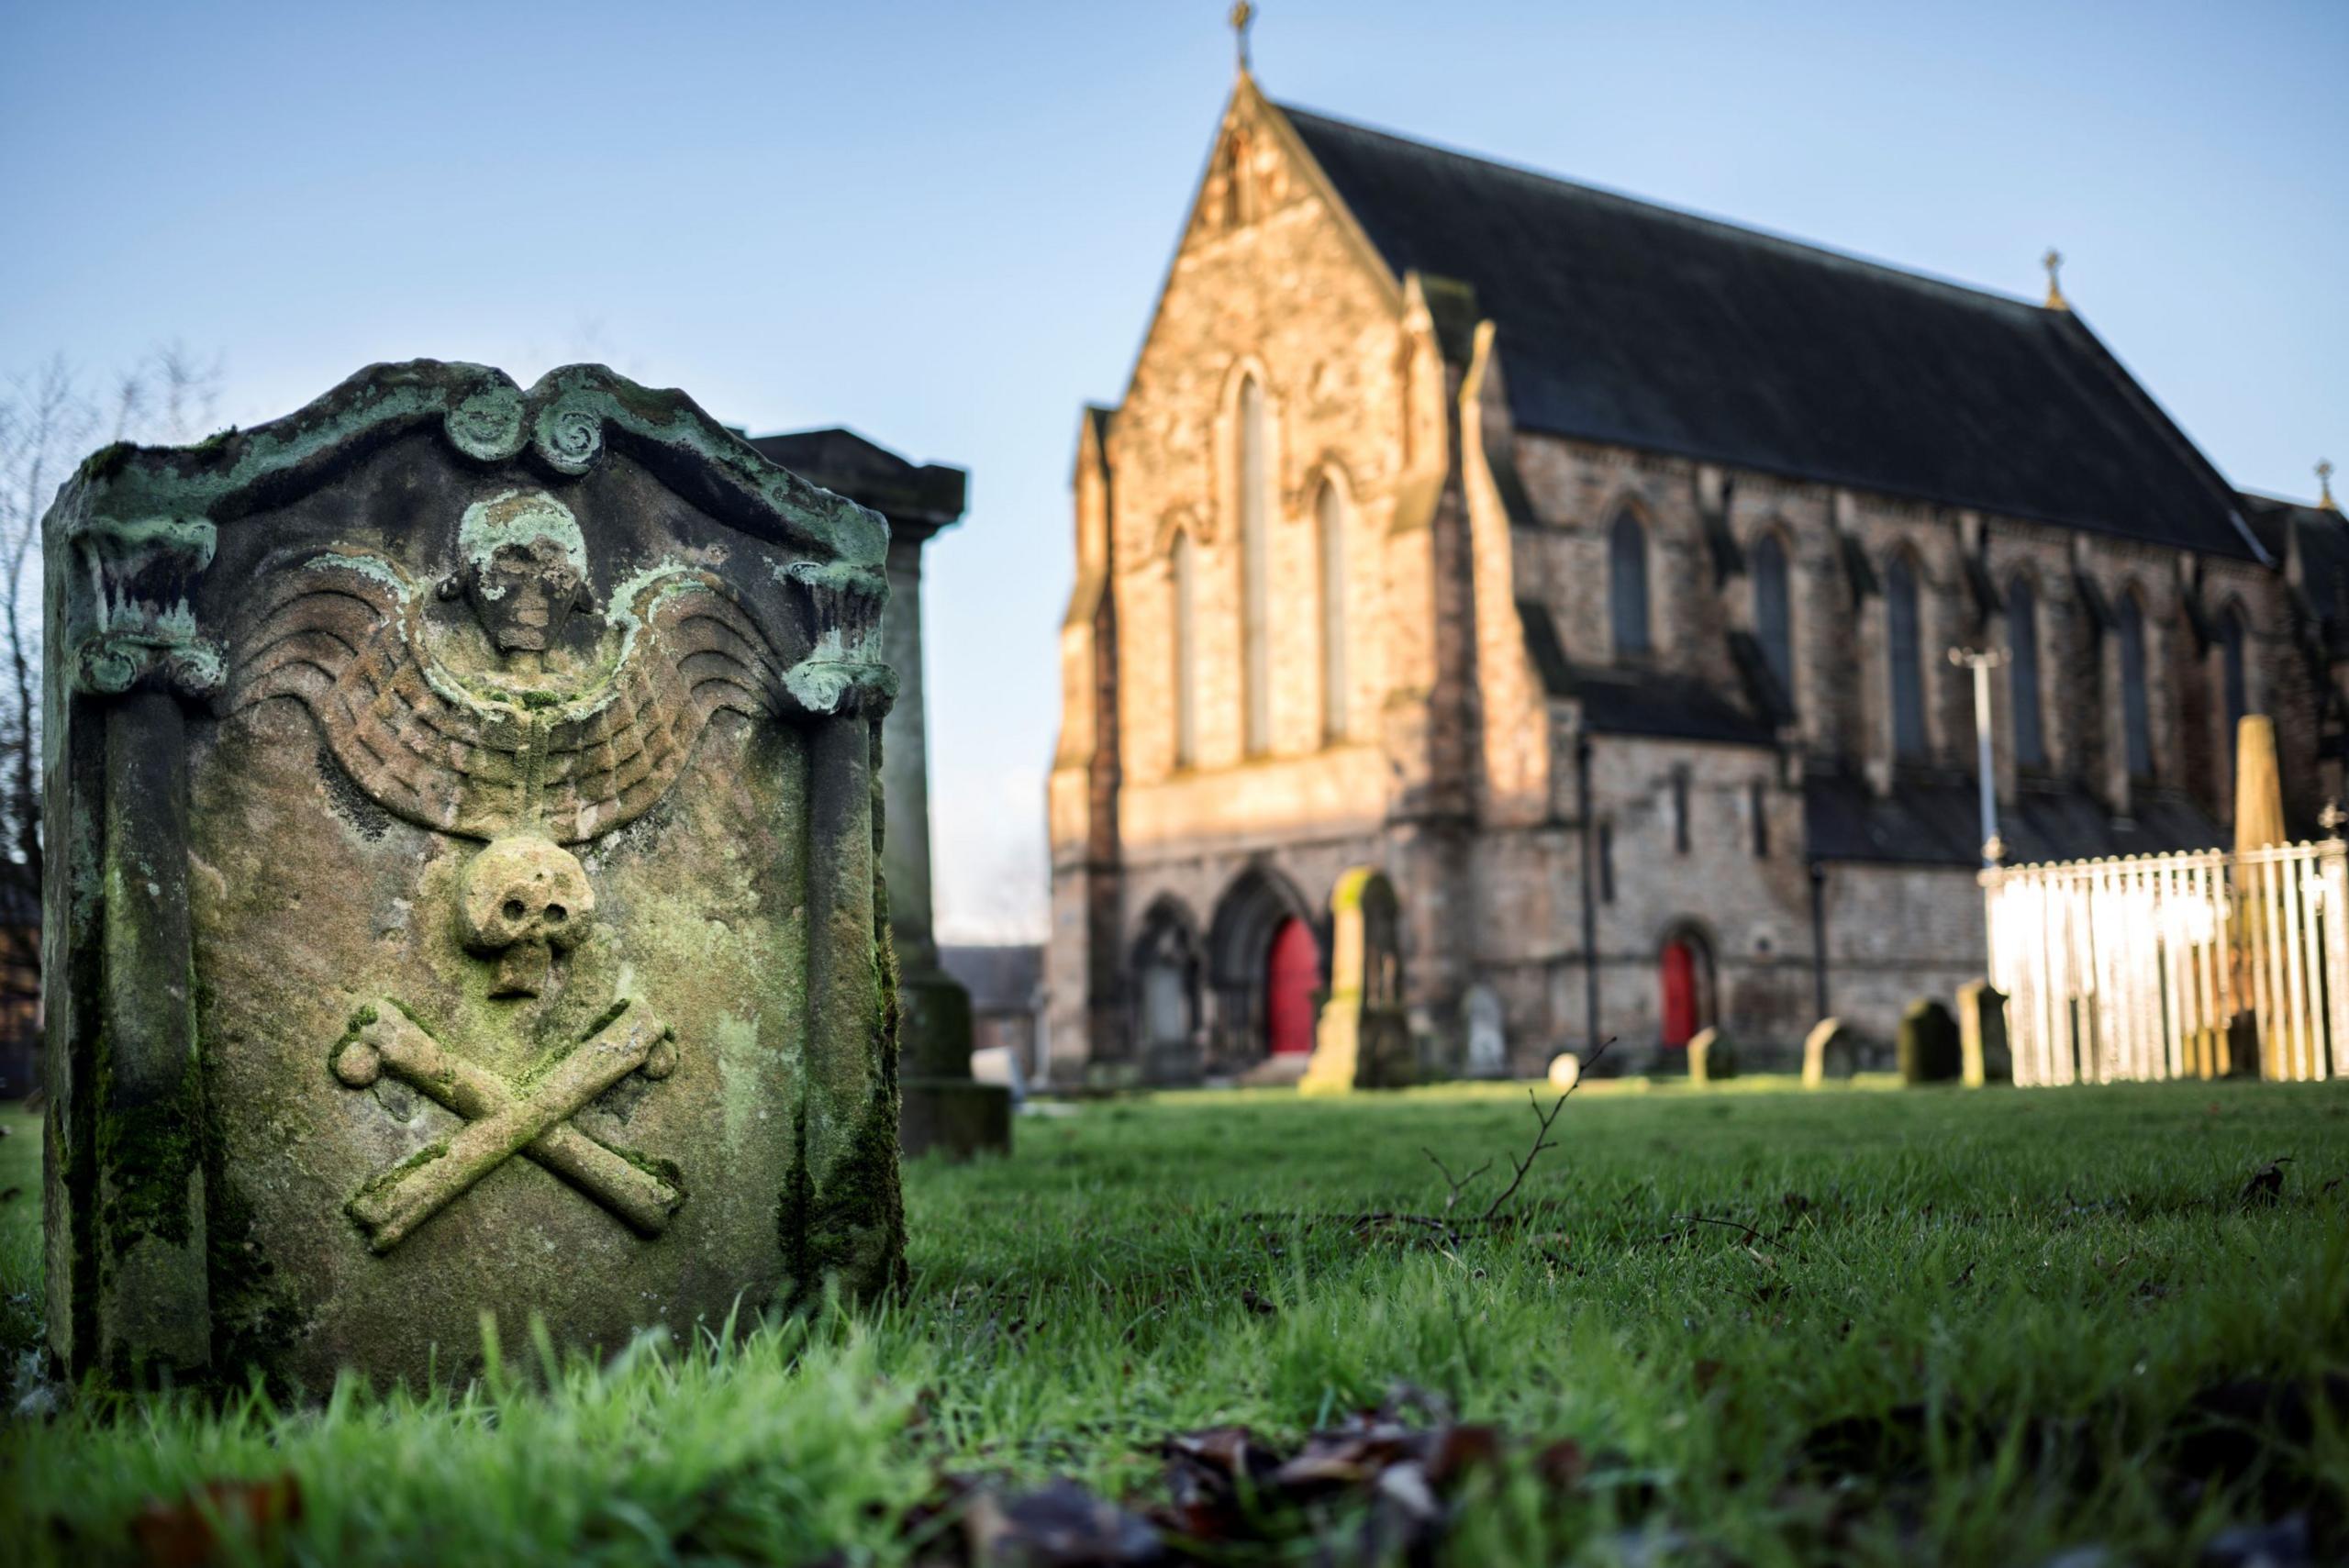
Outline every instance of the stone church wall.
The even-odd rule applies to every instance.
[[[2110,815],[2188,797],[2223,825],[2232,798],[2213,616],[2239,603],[2250,631],[2251,708],[2275,714],[2292,817],[2314,819],[2316,706],[2282,574],[2254,562],[2196,557],[2130,539],[1508,428],[1508,332],[1478,328],[1469,354],[1453,320],[1440,353],[1433,318],[1464,304],[1456,284],[1388,276],[1246,93],[1233,102],[1123,405],[1100,421],[1099,484],[1080,481],[1081,559],[1107,562],[1112,635],[1100,717],[1066,729],[1055,775],[1052,1034],[1056,1061],[1080,1061],[1135,998],[1071,999],[1063,988],[1123,975],[1154,907],[1179,907],[1201,943],[1251,872],[1275,879],[1326,940],[1330,889],[1354,864],[1383,868],[1397,888],[1413,1028],[1456,1055],[1464,994],[1481,982],[1498,1002],[1515,1069],[1537,1071],[1555,1050],[1587,1048],[1594,966],[1601,1030],[1643,1054],[1658,1038],[1660,949],[1677,931],[1703,943],[1714,1017],[1757,1054],[1795,1050],[1819,1011],[1804,777],[1834,774],[1878,792],[1971,790],[1976,767],[1972,678],[1944,651],[2009,643],[2008,590],[2021,577],[2033,584],[2046,766],[2019,766],[2009,676],[1993,679],[1998,792],[2083,788]],[[1983,912],[1971,865],[1826,864],[1828,1005],[1865,1034],[1887,1039],[1903,1006],[1980,974]],[[1753,706],[1729,634],[1756,629],[1751,553],[1768,536],[1789,562],[1793,716],[1750,745],[1665,739],[1687,717],[1664,711],[1586,731],[1580,704],[1520,658],[1515,602],[1544,605],[1570,668],[1646,668]],[[1237,463],[1239,386],[1252,375],[1264,393],[1268,430],[1269,736],[1248,746]],[[1918,582],[1923,748],[1895,756],[1885,584],[1898,559]],[[1325,703],[1317,495],[1327,483],[1343,501],[1346,694],[1336,734]],[[1609,535],[1627,509],[1645,530],[1652,649],[1626,660],[1611,646]],[[2153,776],[2129,778],[2112,615],[2132,595],[2144,610]],[[1190,548],[1195,754],[1178,760],[1172,546]],[[1596,961],[1584,951],[1585,855],[1602,845]],[[1202,1037],[1230,1025],[1202,984]],[[1085,744],[1113,747],[1110,770],[1084,774]],[[1522,506],[1496,484],[1493,463],[1514,467]],[[1080,779],[1117,778],[1079,810]],[[1589,745],[1587,823],[1575,753]]]

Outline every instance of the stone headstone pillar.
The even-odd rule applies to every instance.
[[[1903,1083],[1909,1086],[1956,1081],[1963,1076],[1962,1029],[1948,1007],[1937,998],[1918,998],[1904,1010],[1896,1037],[1896,1057]]]
[[[933,927],[921,601],[923,550],[931,538],[958,521],[964,508],[966,474],[944,464],[918,466],[846,430],[832,429],[763,438],[753,444],[786,467],[883,514],[890,527],[887,569],[891,598],[882,631],[886,656],[899,681],[897,698],[885,721],[882,774],[887,828],[885,860],[899,978],[901,1140],[906,1153],[941,1152],[956,1159],[1009,1147],[1011,1098],[1008,1085],[977,1084],[972,1076],[973,1019],[967,992],[940,967]]]
[[[2012,1068],[2006,1012],[2008,997],[1983,979],[1966,983],[1958,988],[1958,1019],[1961,1036],[1962,1082],[1969,1088],[2012,1082]]]
[[[1838,1018],[1831,1017],[1820,1019],[1805,1038],[1802,1075],[1804,1088],[1819,1088],[1831,1079],[1850,1079],[1857,1073],[1858,1043],[1855,1034]]]
[[[1738,1064],[1734,1049],[1717,1026],[1709,1026],[1694,1033],[1687,1044],[1687,1058],[1689,1080],[1693,1085],[1702,1086],[1738,1076]]]
[[[1375,868],[1356,867],[1341,877],[1331,895],[1332,949],[1330,993],[1317,1020],[1315,1048],[1297,1086],[1302,1093],[1342,1093],[1357,1088],[1404,1087],[1417,1079],[1417,1063],[1403,1006],[1399,907],[1391,882]]]
[[[525,391],[484,367],[417,362],[371,367],[290,417],[183,450],[109,448],[83,465],[47,517],[46,814],[59,863],[48,924],[48,1318],[53,1356],[69,1373],[264,1375],[321,1390],[346,1368],[381,1381],[463,1376],[488,1312],[513,1336],[539,1315],[560,1345],[611,1350],[656,1323],[685,1332],[822,1290],[878,1291],[903,1273],[888,956],[874,755],[895,682],[880,653],[886,533],[882,518],[765,461],[684,396],[574,365]]]

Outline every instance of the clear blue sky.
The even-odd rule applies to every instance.
[[[99,373],[168,339],[226,356],[225,418],[246,424],[290,410],[368,361],[424,356],[485,361],[527,380],[569,359],[601,359],[760,432],[842,422],[910,455],[974,471],[971,517],[932,548],[928,622],[941,918],[949,934],[1041,930],[1041,786],[1057,721],[1056,631],[1072,562],[1067,484],[1080,402],[1118,399],[1232,73],[1224,0],[1102,4],[54,5],[0,0],[0,373],[61,351]],[[2349,460],[2349,4],[1687,5],[1264,0],[1256,71],[1275,97],[1999,290],[2036,294],[2042,250],[2061,247],[2071,299],[2238,484],[2307,496],[2317,456]]]

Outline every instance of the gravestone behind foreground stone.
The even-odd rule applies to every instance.
[[[1961,1029],[1949,1008],[1936,998],[1928,997],[1916,1000],[1904,1010],[1896,1037],[1897,1065],[1906,1085],[1959,1081],[1963,1073]]]
[[[1858,1039],[1838,1018],[1823,1018],[1805,1038],[1802,1079],[1805,1088],[1818,1088],[1830,1079],[1850,1079],[1856,1073],[1858,1062]]]
[[[1963,1083],[1971,1088],[2012,1082],[2012,1065],[2006,1018],[2007,997],[1986,980],[1975,980],[1961,985],[1957,991]]]
[[[512,1336],[539,1313],[560,1343],[615,1347],[639,1326],[712,1324],[839,1277],[851,1291],[880,1288],[901,1273],[891,956],[876,917],[875,749],[893,680],[877,650],[885,535],[878,517],[767,462],[677,392],[650,392],[596,366],[556,371],[528,392],[481,366],[375,365],[293,417],[182,450],[109,449],[85,462],[48,516],[47,811],[54,864],[49,916],[49,1330],[65,1369],[264,1372],[319,1390],[345,1365],[385,1378],[461,1373],[475,1360],[484,1310]]]
[[[1700,1086],[1734,1078],[1739,1074],[1735,1049],[1716,1026],[1708,1026],[1692,1036],[1686,1046],[1689,1082]]]
[[[1374,868],[1357,867],[1341,875],[1331,895],[1333,941],[1330,992],[1317,1018],[1316,1045],[1297,1088],[1305,1094],[1349,1092],[1355,1088],[1404,1087],[1418,1078],[1416,1055],[1402,1002],[1402,966],[1398,904],[1390,879]]]

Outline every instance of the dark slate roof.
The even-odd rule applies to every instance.
[[[2335,656],[2349,655],[2349,517],[2335,510],[2254,493],[2243,493],[2240,499],[2248,522],[2270,553],[2284,561],[2297,543],[2300,567],[2299,591],[2303,611],[2320,629],[2327,653]],[[2203,606],[2215,614],[2221,606]]]
[[[1930,865],[1979,866],[1981,837],[1976,786],[1970,781],[1903,781],[1887,796],[1877,796],[1861,778],[1828,775],[1805,782],[1806,840],[1810,857],[1820,861]],[[2182,797],[2163,795],[2142,803],[2134,818],[2117,820],[2082,789],[2023,789],[2015,802],[2001,804],[1999,828],[2012,863],[2224,848],[2228,834],[2197,806]]]
[[[2224,482],[2071,311],[2052,310],[1283,106],[1282,111],[1389,267],[1469,284],[1479,313],[1498,323],[1511,413],[1520,428],[1664,451],[2241,558],[2254,553]]]
[[[941,966],[970,994],[974,1010],[980,1013],[1033,1011],[1042,974],[1042,951],[1040,945],[942,945],[938,949]]]
[[[1580,705],[1583,727],[1590,732],[1768,747],[1776,741],[1773,725],[1698,677],[1642,666],[1600,667],[1574,664],[1566,656],[1546,606],[1531,600],[1518,604],[1529,654],[1549,696],[1570,699]]]
[[[911,522],[940,529],[959,518],[966,506],[967,472],[941,464],[918,465],[850,429],[832,428],[749,439],[750,444],[763,456],[811,482],[880,512],[894,524]]]

